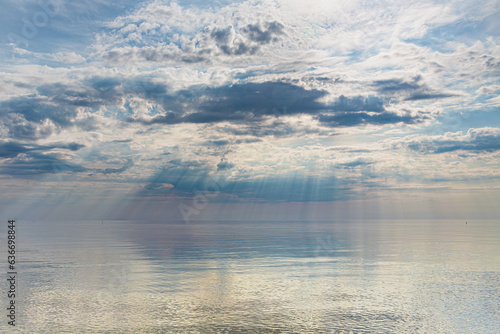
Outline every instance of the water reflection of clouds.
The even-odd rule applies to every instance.
[[[97,231],[89,247],[70,248],[68,243],[58,246],[57,253],[41,240],[32,245],[42,249],[39,257],[32,251],[25,255],[34,262],[50,254],[53,258],[52,266],[33,265],[24,274],[32,283],[26,291],[25,328],[53,328],[81,332],[96,330],[127,333],[200,332],[313,332],[352,331],[356,333],[385,332],[432,332],[455,331],[476,326],[487,331],[493,327],[483,320],[482,314],[494,315],[487,311],[499,300],[494,288],[499,265],[491,266],[493,259],[499,255],[498,250],[492,253],[494,239],[479,230],[469,229],[466,233],[448,221],[437,227],[427,222],[401,222],[329,223],[283,223],[260,229],[259,223],[238,226],[211,222],[181,226],[156,224],[136,225],[120,222]],[[492,258],[480,261],[486,250]]]

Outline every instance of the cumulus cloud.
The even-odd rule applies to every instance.
[[[226,62],[228,57],[235,57],[240,59],[246,56],[254,56],[264,47],[277,42],[285,35],[286,26],[277,20],[262,20],[257,16],[247,13],[244,18],[226,13],[217,13],[209,11],[202,12],[195,8],[184,8],[174,3],[169,5],[156,3],[151,3],[134,14],[118,18],[108,26],[110,30],[106,35],[100,36],[99,42],[96,46],[102,59],[109,63],[119,64],[138,62],[193,64]],[[254,21],[248,23],[249,19]]]

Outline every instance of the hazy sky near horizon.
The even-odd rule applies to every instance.
[[[500,198],[500,18],[498,1],[305,1],[289,0],[235,1],[118,1],[6,0],[1,4],[0,75],[0,213],[8,216],[92,219],[131,218],[179,219],[187,213],[192,219],[236,218],[423,217],[497,217]]]

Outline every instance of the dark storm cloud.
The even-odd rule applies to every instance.
[[[143,98],[148,100],[152,100],[156,101],[166,96],[169,89],[169,86],[163,83],[155,81],[154,78],[147,76],[139,76],[130,80],[124,81],[122,85],[125,94],[137,95]]]
[[[437,154],[458,151],[471,151],[476,153],[483,152],[492,152],[500,150],[500,128],[484,128],[480,129],[471,129],[464,135],[426,137],[412,138],[402,145],[412,150],[423,152],[429,154]]]
[[[234,166],[235,165],[231,163],[226,160],[227,159],[222,158],[220,162],[217,165],[217,169],[218,173],[220,171],[232,169]]]
[[[118,78],[100,77],[93,77],[87,80],[88,85],[95,91],[94,96],[102,100],[111,101],[115,99],[119,94],[117,88],[121,86],[121,82]]]
[[[344,163],[337,164],[337,166],[347,168],[352,168],[361,166],[365,166],[374,164],[374,162],[365,160],[363,159],[358,159],[356,160]]]
[[[207,58],[201,55],[191,55],[189,56],[184,56],[180,59],[184,62],[187,63],[199,63],[205,61]]]
[[[225,44],[229,43],[229,39],[231,35],[231,27],[226,27],[228,28],[219,28],[213,29],[213,30],[210,35],[216,42],[221,44]]]
[[[58,143],[51,145],[41,145],[23,144],[15,142],[4,142],[0,144],[0,158],[16,158],[19,154],[24,153],[34,152],[47,151],[54,149],[66,149],[72,151],[76,151],[86,146],[76,143]]]
[[[95,130],[98,126],[98,122],[94,116],[90,115],[86,118],[78,119],[78,108],[82,107],[91,112],[103,106],[112,106],[116,105],[129,96],[139,96],[148,100],[160,100],[166,104],[174,104],[174,100],[168,98],[166,85],[153,82],[151,78],[139,77],[128,80],[116,77],[103,77],[95,76],[77,83],[71,84],[58,83],[41,85],[36,88],[36,94],[19,97],[0,102],[1,115],[0,120],[8,130],[11,138],[32,140],[48,137],[56,130],[75,126],[85,131]],[[50,120],[56,128],[47,127],[45,121]]]
[[[209,146],[213,146],[218,147],[225,146],[231,143],[227,140],[214,140],[212,141],[208,141],[203,145]]]
[[[224,54],[229,55],[234,55],[238,56],[247,54],[252,55],[256,54],[259,49],[259,46],[254,46],[246,44],[242,42],[237,42],[239,43],[234,44],[234,46],[224,45],[219,46],[220,49]]]
[[[191,64],[209,61],[212,50],[211,48],[206,48],[187,51],[181,49],[168,47],[160,45],[156,47],[145,46],[141,48],[133,48],[127,47],[117,48],[104,52],[102,56],[105,61],[110,64],[127,63],[127,62],[140,60],[150,62],[177,62]]]
[[[9,135],[11,138],[18,139],[34,140],[47,137],[52,134],[52,129],[48,128],[43,128],[34,124],[18,118],[6,116],[7,117],[0,117],[0,121],[8,130]]]
[[[272,41],[276,41],[279,40],[274,36],[283,34],[283,30],[284,26],[280,23],[275,21],[273,22],[269,22],[265,23],[263,28],[260,24],[250,24],[243,28],[242,27],[242,32],[251,40],[260,44],[268,44]]]
[[[62,144],[58,143],[51,145],[36,145],[24,144],[13,142],[0,143],[0,158],[7,159],[0,168],[0,172],[7,175],[21,177],[34,177],[46,174],[54,174],[68,172],[80,172],[87,171],[85,167],[63,160],[58,153],[49,153],[54,149],[64,149],[72,151],[78,150],[84,146],[76,143]]]
[[[44,96],[51,102],[59,103],[60,105],[82,107],[98,108],[102,105],[118,102],[122,95],[121,83],[118,78],[108,77],[92,77],[92,78],[85,80],[78,86],[71,86],[58,83],[56,84],[48,84],[40,86],[36,89],[40,96]]]
[[[95,76],[73,85],[57,84],[46,84],[38,87],[35,94],[10,99],[0,103],[0,107],[4,112],[0,117],[0,121],[8,130],[11,138],[32,140],[47,137],[54,131],[70,127],[77,127],[85,131],[95,130],[98,126],[97,119],[91,113],[104,106],[114,106],[124,102],[128,112],[116,113],[113,117],[146,125],[190,123],[207,124],[222,122],[230,122],[238,124],[257,124],[265,118],[304,114],[310,114],[325,126],[353,126],[367,124],[381,125],[399,123],[413,124],[421,120],[421,116],[402,116],[387,112],[384,107],[384,99],[374,96],[340,96],[330,103],[320,101],[329,95],[328,91],[316,89],[307,89],[297,84],[282,82],[245,83],[213,87],[193,86],[187,89],[174,91],[167,85],[148,77],[137,77],[125,80],[117,77],[99,77]],[[134,111],[126,101],[136,95],[154,104],[147,119],[134,116]],[[78,109],[85,106],[89,116],[82,119],[78,118]],[[284,129],[282,125],[278,132],[292,133],[294,129]],[[268,129],[272,132],[277,129]]]
[[[232,38],[233,36],[237,36],[237,34],[233,27],[215,28],[210,32],[210,38],[215,42],[215,46],[224,54],[237,56],[246,55],[255,55],[259,50],[261,45],[263,45],[278,41],[278,36],[283,34],[284,26],[278,22],[266,22],[262,27],[260,23],[254,24],[249,24],[241,29],[242,37],[240,34],[238,38]],[[240,41],[234,42],[233,39],[236,39]]]
[[[249,138],[247,139],[238,139],[234,142],[237,144],[246,143],[253,143],[260,142],[263,140],[256,138]]]
[[[374,82],[374,86],[376,87],[377,91],[383,94],[392,94],[398,92],[410,92],[418,90],[423,86],[417,82],[421,81],[422,77],[420,75],[413,78],[412,80],[408,81],[399,78],[384,80],[379,80]]]
[[[211,123],[225,121],[252,121],[259,120],[263,117],[278,114],[289,115],[302,113],[313,114],[329,107],[317,101],[320,98],[326,96],[328,92],[317,90],[307,90],[299,86],[280,82],[265,82],[263,83],[250,83],[212,88],[206,88],[183,90],[177,92],[173,95],[158,96],[157,99],[168,112],[164,115],[156,117],[150,120],[137,120],[131,119],[131,121],[139,121],[145,124],[161,123],[165,124],[188,123]],[[194,112],[186,113],[194,110]]]
[[[277,36],[282,35],[284,26],[278,22],[266,22],[263,27],[258,23],[256,24],[250,24],[242,28],[241,31],[244,37],[247,37],[242,41],[234,43],[230,40],[233,33],[233,27],[217,28],[212,31],[210,35],[215,42],[217,47],[221,50],[223,54],[228,55],[240,56],[243,55],[254,55],[260,50],[260,46],[275,42],[279,40]]]
[[[129,143],[134,141],[131,139],[124,139],[122,140],[112,140],[111,143]]]
[[[242,136],[265,137],[270,136],[278,138],[281,137],[289,137],[296,134],[301,133],[315,134],[319,133],[319,129],[299,129],[289,124],[277,121],[275,121],[268,125],[263,125],[259,123],[245,124],[241,124],[236,128],[224,127],[219,130],[233,135]],[[244,142],[250,142],[247,138]],[[255,140],[260,141],[262,140],[256,138]]]
[[[37,87],[37,94],[14,98],[0,102],[1,115],[0,120],[8,130],[11,138],[33,140],[50,136],[54,130],[45,122],[50,121],[55,125],[55,129],[59,129],[77,126],[84,130],[91,130],[96,128],[97,124],[95,119],[91,116],[85,119],[77,119],[78,112],[77,107],[83,107],[97,109],[103,105],[116,104],[123,96],[119,81],[113,78],[93,78],[82,83],[78,86],[62,84],[48,84]]]
[[[68,108],[60,101],[53,101],[57,104],[50,104],[48,99],[46,97],[32,96],[28,96],[26,97],[19,97],[4,101],[0,103],[0,108],[3,110],[1,119],[8,117],[8,114],[18,114],[23,116],[26,121],[38,123],[46,119],[51,119],[56,125],[66,126],[70,124],[71,120],[76,114],[74,108]]]
[[[339,126],[343,127],[368,124],[381,125],[401,123],[408,124],[415,124],[427,118],[423,115],[399,115],[385,110],[383,98],[373,96],[357,96],[347,97],[342,95],[330,103],[318,101],[329,94],[325,91],[316,89],[308,90],[298,85],[281,82],[265,82],[238,84],[228,86],[192,88],[171,93],[167,93],[167,89],[159,89],[157,95],[147,94],[156,102],[162,105],[165,111],[162,115],[158,115],[148,119],[132,118],[128,121],[147,124],[207,123],[230,122],[244,124],[249,124],[261,121],[265,117],[272,116],[276,117],[299,114],[310,114],[323,124],[330,127]],[[241,134],[251,134],[243,129]],[[262,128],[256,132],[262,132]]]
[[[26,177],[34,177],[46,174],[86,172],[109,174],[115,174],[124,172],[134,165],[133,161],[130,158],[121,168],[90,169],[71,162],[64,159],[59,150],[77,151],[85,146],[77,143],[54,143],[50,145],[39,145],[14,142],[4,142],[0,144],[0,160],[5,160],[0,168],[0,172],[11,176]]]
[[[212,29],[210,36],[216,43],[217,48],[222,51],[222,53],[229,56],[254,55],[259,51],[261,46],[273,42],[277,42],[280,38],[276,36],[282,35],[284,26],[278,22],[266,22],[262,27],[260,23],[254,24],[250,24],[240,29],[244,38],[234,44],[230,37],[235,33],[233,27],[219,28]]]
[[[374,114],[370,114],[363,112],[354,112],[352,113],[345,113],[330,115],[320,114],[318,119],[322,124],[333,127],[346,127],[369,124],[376,125],[382,125],[402,123],[405,124],[413,124],[421,122],[427,116],[415,116],[407,115],[403,116],[388,112]]]
[[[28,152],[31,150],[26,147],[22,145],[16,143],[10,142],[6,142],[8,143],[1,143],[0,146],[0,157],[3,158],[13,158],[22,153]]]
[[[453,94],[435,93],[416,93],[405,99],[407,101],[427,100],[430,99],[439,99],[452,97],[457,96]]]
[[[94,119],[77,120],[77,107],[96,109],[104,105],[116,104],[123,96],[120,81],[116,78],[106,78],[94,77],[83,82],[78,85],[70,85],[59,83],[38,86],[36,90],[37,94],[14,98],[0,102],[0,107],[3,112],[0,119],[9,130],[10,137],[18,139],[35,139],[47,137],[52,133],[50,129],[41,127],[45,120],[51,120],[57,128],[65,128],[73,126],[78,126],[86,130],[93,129],[96,125]]]
[[[500,70],[500,60],[499,60],[494,57],[485,55],[484,57],[485,59],[485,66],[492,70]]]
[[[69,172],[82,172],[87,171],[87,168],[81,166],[70,162],[59,159],[57,156],[50,154],[32,154],[29,160],[23,160],[19,159],[3,165],[0,168],[0,173],[14,177],[34,177],[46,174],[55,174]]]
[[[93,170],[93,172],[97,173],[106,174],[112,174],[121,173],[131,168],[134,164],[133,160],[129,159],[127,159],[127,161],[122,167],[118,168],[114,168],[98,169]]]
[[[332,104],[331,109],[335,111],[363,111],[382,112],[384,111],[383,100],[380,98],[371,96],[367,97],[361,96],[352,97],[350,98],[342,95]]]
[[[418,75],[409,80],[398,78],[374,81],[373,85],[380,94],[390,96],[400,95],[404,97],[404,100],[411,101],[448,98],[457,95],[435,91],[422,82],[422,76]]]

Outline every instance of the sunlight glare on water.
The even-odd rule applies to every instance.
[[[461,221],[422,221],[411,221],[201,222],[187,224],[180,222],[149,223],[134,221],[74,222],[18,222],[19,262],[18,332],[26,333],[329,333],[494,333],[500,331],[500,248],[500,221],[475,221],[466,225]]]

